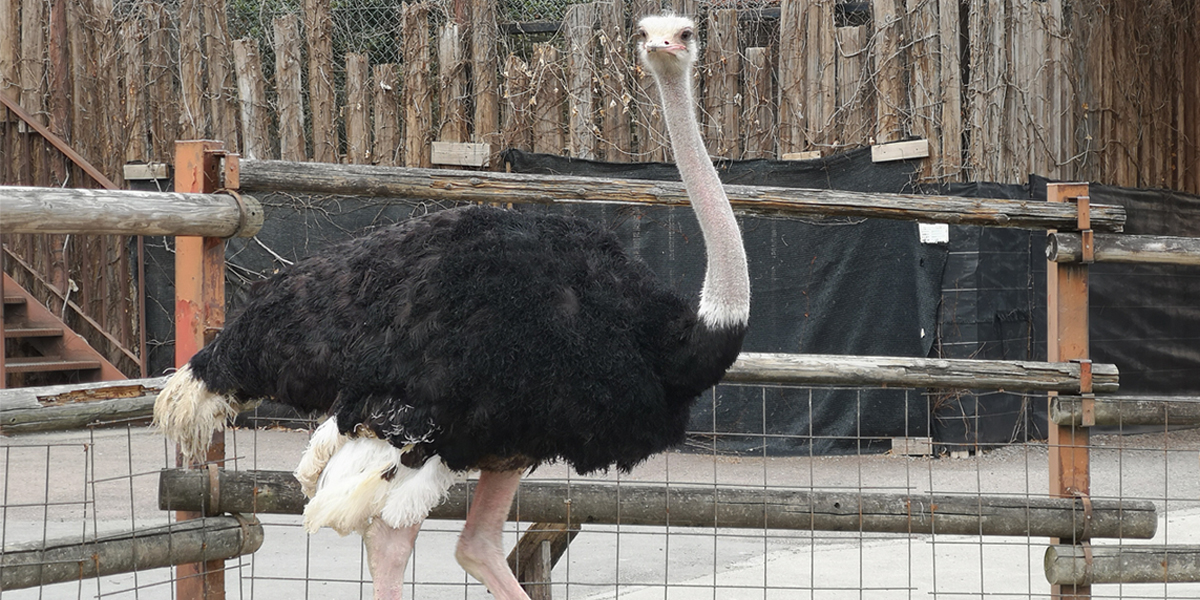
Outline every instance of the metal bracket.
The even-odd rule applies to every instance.
[[[220,489],[220,470],[217,464],[211,464],[206,465],[208,477],[208,493],[207,504],[204,511],[205,516],[215,516],[221,513],[220,508],[220,502],[221,498]]]

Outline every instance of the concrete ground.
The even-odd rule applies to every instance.
[[[966,536],[905,536],[882,534],[682,528],[586,526],[553,572],[553,596],[564,599],[720,599],[1049,598],[1042,566],[1046,539]],[[168,516],[156,506],[158,469],[174,462],[163,439],[148,429],[136,428],[0,437],[3,545],[163,524]],[[857,489],[880,492],[1046,495],[1048,454],[1044,444],[1019,444],[965,458],[912,458],[887,455],[767,458],[672,452],[653,459],[620,480],[677,484],[811,487],[822,490]],[[1161,516],[1154,540],[1128,540],[1123,543],[1200,544],[1200,431],[1093,436],[1092,495],[1154,500]],[[264,514],[265,544],[254,556],[227,563],[228,598],[274,599],[371,597],[360,540],[326,531],[308,537],[299,526],[299,517]],[[451,556],[460,522],[428,521],[421,533],[408,580],[415,582],[408,596],[419,599],[489,599],[483,587],[466,577]],[[169,569],[162,569],[2,593],[4,599],[129,598],[173,598]],[[227,440],[228,451],[242,469],[292,470],[308,437],[305,431],[239,430]],[[1095,586],[1092,597],[1147,598],[1200,598],[1200,584]],[[535,479],[578,478],[552,465],[532,474]],[[509,546],[517,540],[518,524],[505,535]]]

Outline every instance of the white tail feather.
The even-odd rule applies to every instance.
[[[224,430],[226,423],[235,417],[238,411],[237,404],[231,399],[210,391],[203,382],[194,376],[189,365],[184,365],[168,381],[156,399],[154,409],[153,424],[159,427],[165,437],[179,444],[181,452],[187,461],[203,461],[214,432]]]
[[[315,495],[321,475],[332,456],[342,447],[347,438],[339,434],[336,417],[331,417],[324,421],[312,435],[299,464],[294,472],[295,478],[301,483],[302,489],[307,498],[311,498]]]
[[[340,435],[343,441],[326,461],[317,479],[316,489],[305,509],[305,529],[311,533],[322,527],[330,527],[342,535],[354,532],[363,533],[374,518],[379,517],[392,527],[401,528],[420,523],[440,501],[460,475],[445,467],[438,456],[432,457],[418,470],[401,465],[402,451],[383,440],[371,437],[346,438]],[[302,470],[307,480],[312,478],[314,468],[322,461],[315,455],[333,447],[319,427],[297,471],[298,479]]]

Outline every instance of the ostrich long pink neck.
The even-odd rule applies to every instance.
[[[663,103],[665,119],[677,165],[703,233],[707,255],[706,277],[701,292],[700,315],[707,325],[718,327],[745,324],[748,320],[750,291],[746,256],[737,222],[717,173],[707,153],[695,114],[695,106],[690,83],[691,77],[690,68],[681,72],[657,77]]]

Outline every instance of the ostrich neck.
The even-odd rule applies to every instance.
[[[708,155],[699,129],[690,82],[690,69],[676,77],[664,76],[658,79],[664,110],[664,115],[678,169],[702,231],[707,255],[706,277],[702,288],[699,314],[702,320],[711,327],[726,327],[746,324],[749,314],[749,282],[746,256],[737,222],[717,173]]]

